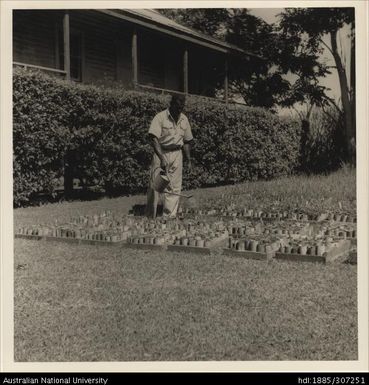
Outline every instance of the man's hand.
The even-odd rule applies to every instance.
[[[160,166],[167,174],[169,170],[169,165],[165,157],[162,157],[160,160]]]
[[[158,157],[160,160],[160,166],[167,174],[169,170],[169,165],[167,160],[165,156],[162,151],[161,146],[158,141],[157,137],[156,137],[153,135],[151,135],[151,144],[153,148],[155,153]]]

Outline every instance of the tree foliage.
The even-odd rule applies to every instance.
[[[273,28],[261,19],[251,15],[247,9],[233,9],[217,8],[203,9],[161,9],[160,12],[180,23],[212,36],[236,45],[254,55],[230,58],[229,72],[230,88],[231,94],[241,95],[249,106],[273,107],[277,102],[287,85],[280,76],[275,76],[269,72],[271,65],[275,46]]]
[[[160,10],[167,16],[209,35],[214,36],[236,45],[251,53],[262,57],[263,61],[254,56],[246,56],[233,58],[230,64],[230,91],[243,97],[247,105],[272,108],[276,106],[293,107],[296,103],[308,105],[307,114],[303,119],[309,119],[312,106],[319,106],[325,111],[332,107],[337,110],[339,119],[343,117],[347,151],[352,153],[352,143],[355,137],[355,73],[354,69],[355,49],[355,31],[354,8],[287,8],[280,13],[278,23],[270,24],[253,15],[246,9],[226,9],[190,9]],[[348,84],[348,74],[337,45],[337,33],[345,26],[350,26],[351,52],[351,63],[350,84]],[[329,94],[329,89],[321,84],[321,79],[331,74],[333,70],[337,71],[340,84],[342,109]],[[336,66],[330,66],[321,59],[325,49],[330,50]]]
[[[321,62],[319,67],[314,66],[314,61],[310,62],[306,60],[306,54],[311,60],[314,56],[318,59],[326,47],[332,55],[339,80],[341,94],[342,112],[344,121],[343,130],[346,154],[350,161],[354,162],[355,122],[355,78],[354,74],[355,44],[355,31],[354,8],[296,8],[285,10],[281,15],[279,27],[282,38],[290,43],[292,53],[291,57],[301,61],[304,65],[294,68],[294,60],[289,66],[291,71],[298,74],[300,83],[305,86],[300,88],[303,92],[301,98],[306,97],[314,104],[325,108],[329,105],[333,105],[339,112],[341,108],[334,100],[328,97],[325,88],[319,85],[319,77],[325,76],[331,72],[329,67]],[[350,83],[347,68],[340,53],[337,41],[339,30],[345,26],[350,26],[349,40],[351,38],[351,70]],[[324,40],[325,36],[329,39],[329,44]]]
[[[228,9],[224,8],[196,8],[194,9],[160,9],[159,12],[181,24],[188,26],[196,30],[221,39],[225,39],[225,33],[224,28],[231,16]]]
[[[172,18],[178,22],[212,36],[216,36],[249,52],[252,56],[232,57],[229,69],[231,94],[240,94],[248,105],[272,108],[277,105],[290,106],[296,102],[303,101],[307,98],[316,102],[323,96],[324,89],[319,86],[317,77],[327,75],[327,70],[319,61],[319,55],[313,49],[305,49],[298,53],[295,48],[301,41],[298,34],[292,35],[281,32],[277,25],[272,25],[253,15],[246,8],[236,9],[226,9],[175,9],[159,10],[165,15]],[[296,74],[297,79],[294,83],[286,79],[285,75],[290,72]]]

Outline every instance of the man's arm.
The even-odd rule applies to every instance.
[[[158,157],[160,161],[161,168],[167,172],[168,172],[168,163],[163,153],[159,142],[157,137],[155,135],[149,134],[150,138],[150,142],[153,148],[155,153]]]
[[[191,153],[190,153],[192,141],[193,141],[193,137],[191,127],[187,118],[186,116],[185,121],[185,125],[184,140],[183,151],[187,160],[188,164],[188,168],[191,172],[192,168]]]
[[[191,171],[192,167],[191,155],[190,151],[191,147],[191,141],[187,142],[185,142],[183,146],[183,151],[185,155],[186,160],[187,158],[188,166],[189,170]]]

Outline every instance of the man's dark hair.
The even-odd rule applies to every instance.
[[[183,104],[184,106],[186,98],[185,95],[181,94],[172,94],[171,101],[170,100],[170,105],[179,104]]]

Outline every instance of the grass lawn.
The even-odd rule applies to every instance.
[[[356,266],[342,263],[328,265],[274,261],[268,263],[227,257],[217,253],[210,256],[67,244],[15,239],[15,361],[111,361],[286,360],[357,360],[357,277]],[[284,194],[286,200],[319,198],[324,204],[352,206],[355,202],[355,173],[345,170],[326,177],[296,177],[268,182],[258,182],[235,186],[196,191],[199,202],[202,196],[218,196],[226,191],[242,192],[265,199],[273,199]],[[62,222],[77,213],[86,214],[108,209],[125,212],[135,203],[144,203],[144,197],[140,196],[85,202],[73,202],[14,210],[15,226],[51,222],[56,218]]]

